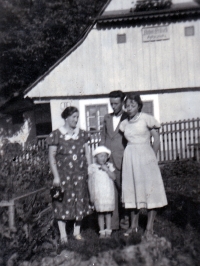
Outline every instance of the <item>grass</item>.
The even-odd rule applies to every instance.
[[[195,162],[189,161],[187,162],[177,162],[163,166],[162,173],[167,193],[168,205],[160,210],[157,215],[154,228],[155,232],[158,236],[155,241],[146,243],[141,239],[146,226],[147,218],[146,214],[140,214],[140,220],[139,222],[141,229],[139,233],[128,238],[123,236],[123,229],[117,232],[113,232],[111,239],[99,240],[98,233],[97,216],[94,214],[84,219],[82,227],[82,232],[85,242],[78,242],[72,237],[73,224],[67,224],[69,239],[68,251],[72,259],[67,265],[79,265],[79,262],[87,262],[92,265],[93,261],[98,265],[134,265],[173,266],[177,265],[186,266],[190,266],[200,265],[200,259],[198,255],[200,250],[200,218],[199,181],[199,173],[200,165]],[[56,247],[59,236],[56,222],[51,223],[50,229],[39,240],[33,247],[33,240],[29,240],[29,245],[18,257],[15,264],[20,266],[19,262],[24,260],[35,262],[35,265],[42,265],[41,261],[48,258],[54,261],[53,264],[49,262],[43,265],[59,265],[55,263],[56,253]],[[41,234],[40,227],[37,234]],[[106,260],[111,264],[104,264]],[[40,222],[46,224],[46,220]]]

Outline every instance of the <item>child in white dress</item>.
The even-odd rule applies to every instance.
[[[89,178],[88,182],[91,202],[94,204],[95,209],[98,213],[98,222],[100,230],[100,238],[110,237],[112,232],[111,227],[111,215],[115,208],[114,181],[116,178],[114,171],[115,170],[112,163],[107,162],[109,157],[110,157],[111,151],[104,146],[99,146],[94,150],[93,155],[95,158],[96,162],[88,166],[88,170]],[[104,221],[105,219],[106,229],[104,227]]]

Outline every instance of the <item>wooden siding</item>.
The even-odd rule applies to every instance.
[[[184,88],[200,87],[200,77],[199,73],[200,65],[200,20],[186,22],[178,22],[169,24],[169,40],[149,42],[142,42],[142,27],[121,28],[102,30],[93,29],[81,46],[76,49],[71,55],[62,62],[47,76],[34,87],[27,95],[30,97],[80,96],[87,95],[104,95],[113,90],[120,89],[126,92],[136,90],[147,92],[154,90]],[[187,26],[194,26],[195,35],[185,37],[184,28]],[[122,34],[126,33],[126,43],[117,44],[117,34]]]
[[[181,120],[187,119],[191,119],[195,117],[200,116],[200,110],[199,106],[200,100],[200,91],[196,92],[184,92],[176,93],[170,94],[172,93],[159,94],[158,99],[159,105],[155,110],[159,109],[159,113],[160,115],[158,120],[163,123],[176,120],[176,121]]]

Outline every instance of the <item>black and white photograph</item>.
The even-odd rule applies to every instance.
[[[0,266],[195,266],[200,265],[200,75],[200,0],[0,0]]]

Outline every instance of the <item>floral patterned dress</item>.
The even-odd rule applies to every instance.
[[[71,137],[66,131],[63,126],[62,127],[52,132],[47,138],[46,141],[49,146],[57,146],[56,160],[58,172],[61,180],[61,185],[64,189],[64,196],[62,202],[57,201],[53,201],[54,217],[58,220],[73,220],[80,221],[87,215],[91,213],[92,209],[89,203],[89,195],[87,179],[87,164],[84,145],[88,140],[88,136],[85,131],[77,129]]]

